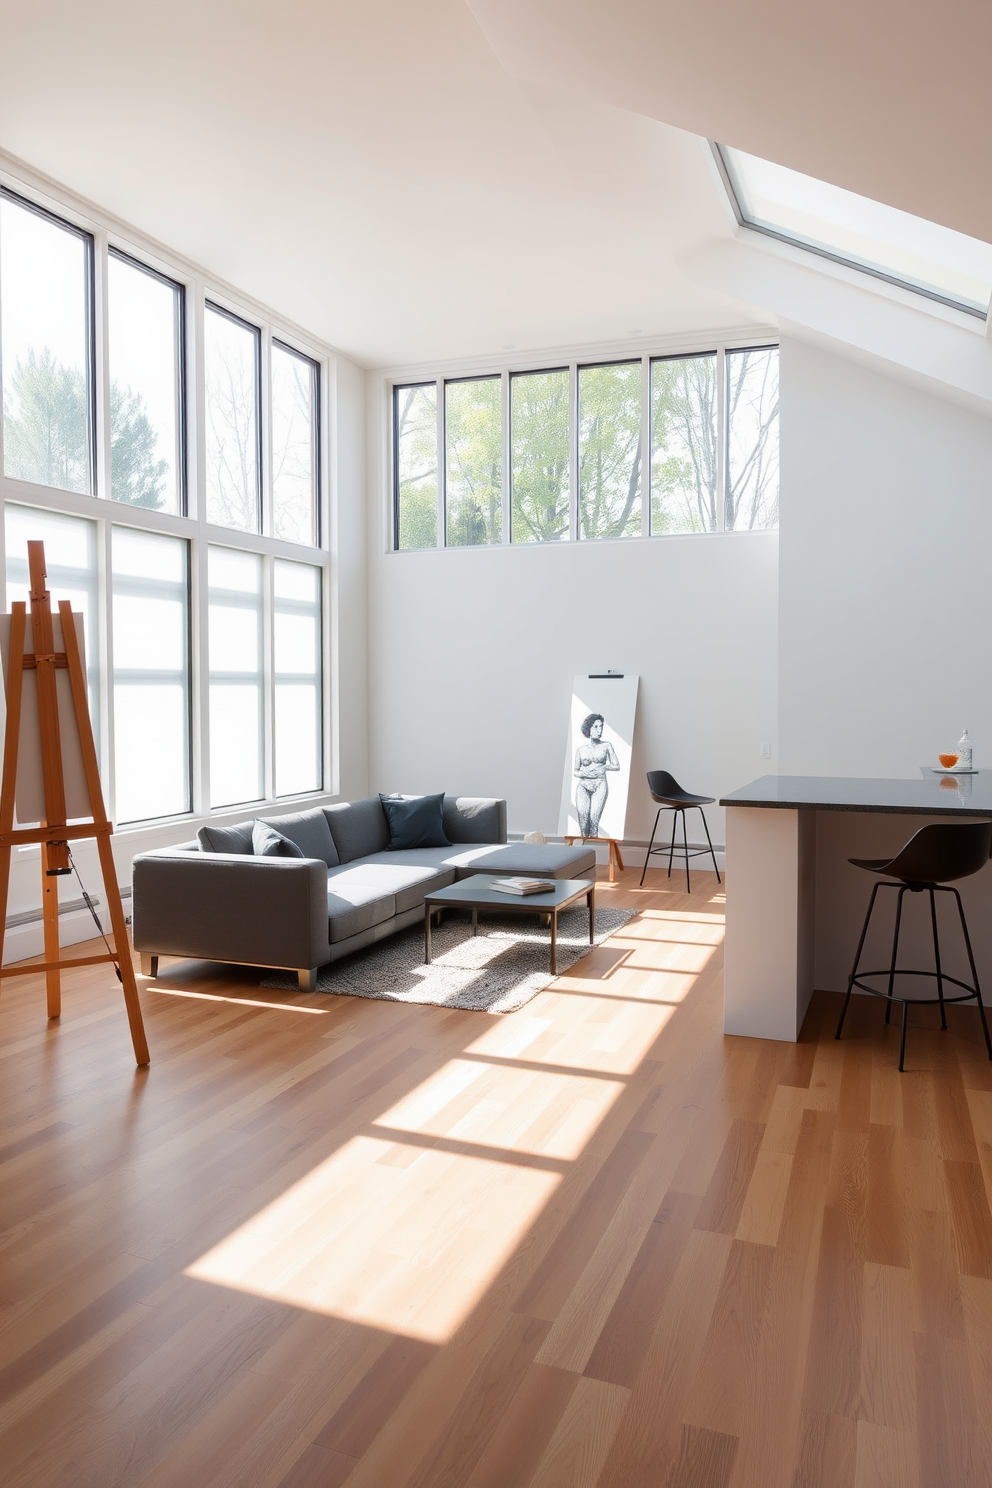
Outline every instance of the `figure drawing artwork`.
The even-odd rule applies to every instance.
[[[574,678],[558,832],[563,836],[623,840],[627,803],[638,680],[636,674],[584,674]]]

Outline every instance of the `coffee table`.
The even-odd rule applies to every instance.
[[[473,935],[478,933],[478,909],[495,909],[502,913],[548,914],[551,920],[550,969],[552,975],[556,975],[557,919],[560,911],[585,898],[589,909],[590,931],[590,946],[595,942],[595,883],[587,880],[554,880],[547,891],[524,896],[501,892],[491,886],[500,876],[474,875],[425,896],[425,963],[431,963],[431,915],[434,908],[471,908]]]

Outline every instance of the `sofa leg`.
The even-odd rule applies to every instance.
[[[143,977],[154,978],[158,977],[158,970],[159,956],[142,952],[140,954],[140,964],[141,974]]]
[[[297,972],[299,988],[300,992],[313,992],[317,990],[317,984],[318,968],[299,968]]]

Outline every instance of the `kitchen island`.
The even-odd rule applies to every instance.
[[[814,990],[844,991],[874,878],[849,864],[849,857],[880,858],[894,855],[922,824],[949,819],[992,818],[992,770],[967,775],[937,774],[924,767],[916,779],[864,779],[839,777],[765,776],[720,799],[726,810],[727,905],[725,955],[725,1033],[795,1042]],[[972,937],[981,984],[992,993],[992,868],[988,867],[959,885]],[[933,956],[927,901],[925,915],[918,903],[907,903],[900,952],[901,965],[929,966]],[[865,949],[873,964],[887,966],[892,924],[878,913]],[[942,943],[947,942],[947,970],[959,976],[967,964],[950,920],[942,922]]]

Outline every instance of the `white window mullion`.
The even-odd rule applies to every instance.
[[[262,325],[260,329],[259,407],[258,412],[260,448],[259,481],[259,532],[270,536],[274,534],[272,439],[271,417],[272,411],[272,334],[270,325]]]
[[[437,424],[437,512],[438,533],[437,546],[446,547],[446,455],[445,384],[443,379],[438,379],[436,386]]]
[[[726,356],[725,348],[721,347],[716,352],[717,401],[717,504],[717,514],[716,531],[721,532],[725,531],[726,502],[726,485],[728,466],[728,444],[729,432],[727,419]]]
[[[186,323],[188,384],[187,388],[188,502],[188,515],[202,525],[205,521],[206,509],[205,493],[206,469],[204,362],[204,327],[205,295],[202,283],[195,282],[189,286]]]
[[[112,545],[112,524],[108,519],[96,522],[97,550],[97,611],[100,616],[98,644],[100,655],[100,669],[106,684],[100,689],[102,775],[106,810],[111,820],[116,822],[114,714],[113,576]],[[93,646],[94,637],[84,637],[84,646]]]
[[[108,239],[104,232],[95,232],[92,239],[94,304],[93,323],[94,339],[93,356],[95,409],[94,496],[110,498],[112,490],[111,373],[109,362],[109,314]]]
[[[274,620],[274,561],[270,555],[263,559],[262,608],[262,693],[263,699],[262,722],[262,767],[265,800],[274,800],[276,795],[274,750],[275,720]]]
[[[579,471],[578,460],[579,435],[578,394],[578,373],[577,362],[569,362],[569,476],[570,486],[569,505],[570,509],[569,522],[569,538],[574,541],[578,539],[579,531],[578,506],[579,495],[578,488]]]
[[[511,537],[511,510],[510,497],[511,475],[511,423],[510,400],[510,374],[505,369],[502,374],[502,442],[501,446],[502,462],[502,543],[509,544]]]
[[[641,527],[641,537],[650,536],[651,496],[651,465],[652,443],[651,420],[651,365],[649,356],[645,355],[641,362],[641,420],[640,445]]]
[[[211,808],[210,793],[210,721],[208,545],[204,537],[191,543],[190,562],[191,592],[190,598],[192,749],[192,775],[191,790],[194,813],[207,816]]]

